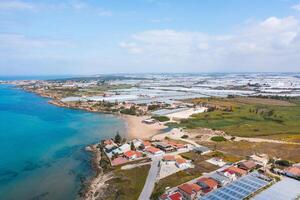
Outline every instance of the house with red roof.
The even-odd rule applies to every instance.
[[[137,151],[129,150],[131,151],[128,151],[124,153],[124,157],[130,160],[134,160],[138,158],[142,157],[142,153]]]
[[[247,171],[234,166],[231,166],[229,167],[224,170],[223,171],[223,172],[227,172],[231,174],[233,174],[233,173],[237,175],[239,177],[243,176],[247,174]]]
[[[151,143],[148,141],[142,141],[142,143],[145,149],[146,148],[147,148],[151,146]]]
[[[167,163],[175,163],[176,158],[175,157],[174,155],[165,155],[162,160]]]
[[[191,167],[191,165],[189,161],[181,157],[178,157],[175,159],[175,163],[178,168],[182,169],[186,169]]]
[[[300,167],[294,166],[293,166],[286,168],[284,171],[285,175],[291,177],[296,178],[300,178]]]
[[[205,193],[207,193],[218,188],[218,182],[215,180],[211,178],[204,177],[197,180],[197,185],[198,185],[203,189],[201,190]]]
[[[257,165],[254,161],[251,160],[247,160],[247,161],[242,162],[238,164],[238,167],[241,169],[248,171],[255,169]]]
[[[178,187],[179,192],[182,194],[183,198],[183,199],[188,200],[193,200],[195,199],[201,194],[202,190],[201,186],[200,186],[196,184],[183,184]]]
[[[161,150],[152,146],[151,146],[147,148],[146,147],[145,151],[150,153],[154,155],[161,155],[165,153]]]
[[[183,200],[183,197],[181,193],[179,192],[173,192],[175,193],[168,194],[164,194],[158,199],[161,200]]]

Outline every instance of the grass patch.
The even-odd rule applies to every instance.
[[[211,137],[211,140],[215,142],[220,142],[227,141],[227,139],[226,139],[222,136],[213,136],[215,137]]]
[[[257,142],[258,143],[253,142],[241,141],[239,142],[228,141],[220,143],[208,142],[204,142],[200,143],[210,148],[212,148],[226,153],[244,157],[252,155],[256,153],[261,154],[266,153],[264,154],[268,154],[271,158],[275,157],[295,162],[300,162],[300,145],[294,144],[269,143]]]
[[[159,196],[160,196],[164,193],[166,188],[169,187],[171,188],[181,184],[198,177],[201,176],[201,173],[193,174],[185,170],[184,171],[180,171],[176,173],[166,177],[162,179],[157,183],[156,182],[154,190],[151,196],[151,199],[156,200],[157,200]]]
[[[256,98],[246,99],[248,98],[208,98],[206,99],[203,98],[194,100],[197,103],[215,107],[214,111],[197,114],[188,119],[182,120],[179,125],[184,128],[193,129],[201,127],[222,130],[231,135],[236,136],[248,137],[267,136],[286,134],[300,135],[300,103],[290,103],[289,101],[262,99],[256,100]]]
[[[116,177],[106,182],[109,184],[108,190],[110,190],[105,192],[109,195],[109,196],[105,198],[110,200],[117,199],[127,200],[138,199],[139,196],[142,190],[146,180],[150,166],[151,165],[145,165],[143,166],[137,167],[129,170],[125,170],[117,169],[113,172],[114,176]]]

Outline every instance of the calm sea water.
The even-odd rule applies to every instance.
[[[75,199],[80,188],[80,180],[84,177],[89,177],[93,175],[90,165],[90,155],[84,151],[84,147],[88,144],[96,142],[101,139],[112,136],[118,131],[124,132],[124,123],[119,119],[110,115],[90,113],[77,110],[67,109],[54,106],[47,103],[47,99],[43,98],[8,85],[0,85],[0,199],[3,200],[68,200]]]

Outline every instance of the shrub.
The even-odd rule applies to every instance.
[[[279,160],[275,161],[275,164],[277,164],[281,166],[285,166],[286,167],[291,166],[291,163],[287,160]]]
[[[170,118],[166,116],[152,116],[152,118],[161,122],[165,122],[170,120]]]
[[[212,141],[219,142],[227,141],[226,138],[225,138],[222,136],[215,136],[211,138]]]
[[[189,137],[188,135],[185,135],[181,136],[181,138],[185,139]]]

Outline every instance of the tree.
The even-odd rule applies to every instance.
[[[133,142],[131,142],[131,150],[135,151],[136,149]]]
[[[120,144],[122,140],[122,138],[119,133],[118,131],[117,133],[114,140],[115,143]]]

